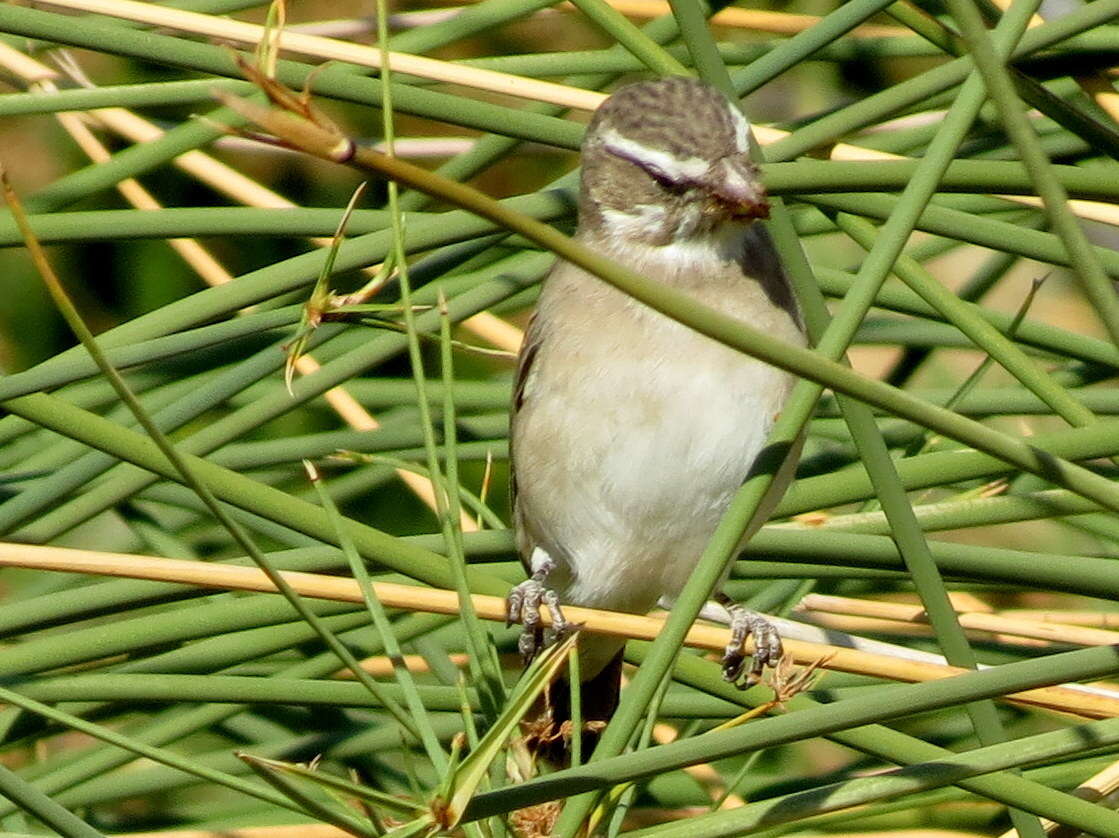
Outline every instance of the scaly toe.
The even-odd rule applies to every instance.
[[[555,636],[561,636],[569,630],[569,624],[563,616],[557,593],[548,588],[538,579],[531,578],[514,587],[506,598],[506,615],[507,625],[520,622],[524,629],[518,641],[518,649],[526,664],[533,660],[545,644],[545,639],[550,643]],[[541,607],[546,608],[551,619],[551,626],[546,636],[542,630]]]
[[[745,657],[742,653],[740,648],[728,647],[725,651],[722,660],[722,668],[724,680],[731,683],[736,683],[741,675],[745,662]]]
[[[781,640],[774,626],[762,616],[739,606],[730,606],[731,622],[731,641],[726,648],[723,659],[723,674],[726,681],[736,684],[740,689],[746,689],[760,682],[765,666],[775,666],[783,654]],[[751,664],[744,680],[740,682],[745,666],[745,656],[743,649],[746,639],[754,637],[754,649]]]

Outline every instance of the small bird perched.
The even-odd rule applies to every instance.
[[[728,505],[759,453],[793,383],[791,375],[729,348],[657,312],[570,263],[559,262],[547,279],[520,350],[510,430],[514,517],[518,550],[530,578],[514,588],[507,601],[509,621],[524,624],[520,652],[531,659],[541,644],[540,607],[547,607],[558,630],[565,628],[560,603],[638,613],[672,601],[686,583]],[[769,216],[766,194],[749,159],[747,120],[715,88],[694,79],[672,77],[622,87],[595,112],[583,144],[577,239],[626,266],[790,343],[805,344],[795,300],[766,230],[752,221]],[[583,719],[607,721],[617,706],[623,640],[598,636],[580,640]],[[733,639],[724,656],[724,676],[737,683],[744,666],[743,642],[752,633],[756,643],[749,683],[781,656],[780,638],[765,618],[721,598],[730,613]],[[554,725],[566,720],[568,685],[559,683],[551,690]],[[747,530],[743,542],[763,523],[784,489],[776,487]],[[789,482],[795,456],[782,468],[781,483]]]

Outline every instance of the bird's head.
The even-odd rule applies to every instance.
[[[596,111],[583,142],[580,224],[602,234],[660,245],[689,240],[729,223],[741,224],[768,217],[769,205],[756,168],[748,158],[748,123],[717,89],[695,79],[671,77],[627,86],[614,93]]]

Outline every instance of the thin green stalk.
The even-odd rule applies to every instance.
[[[641,61],[654,73],[660,75],[690,76],[692,72],[604,0],[573,0],[573,4],[595,25],[607,35]]]
[[[505,529],[506,525],[497,513],[483,502],[479,497],[464,486],[458,484],[459,509],[463,503],[489,527],[493,529]],[[431,480],[430,471],[407,459],[410,451],[401,451],[395,456],[383,454],[374,454],[360,460],[364,462],[387,465],[395,469],[407,470]],[[438,459],[450,460],[450,450],[445,446],[437,455]],[[481,456],[493,450],[489,444],[483,444]],[[419,447],[413,451],[420,456],[426,455],[426,449]],[[354,452],[344,451],[341,456],[349,456]],[[456,451],[456,459],[461,458],[461,451]],[[223,463],[229,465],[228,459]],[[410,430],[415,429],[409,424]],[[459,518],[456,512],[455,519]],[[422,443],[422,439],[417,441]]]
[[[625,780],[636,779],[694,764],[740,755],[757,749],[841,731],[852,732],[863,725],[886,721],[964,702],[989,698],[1035,686],[1096,677],[1115,671],[1119,655],[1114,647],[1101,647],[1051,655],[1039,660],[1017,662],[936,681],[884,687],[873,696],[855,698],[752,721],[746,725],[667,744],[637,755],[618,756],[567,769],[513,787],[479,795],[468,809],[467,817],[474,819],[560,797],[606,787]],[[1104,811],[1113,824],[1119,824],[1119,815]]]
[[[73,446],[57,447],[56,456],[64,456],[68,462],[56,464],[56,471],[40,484],[0,504],[0,532],[9,532],[44,511],[56,507],[59,499],[69,497],[118,463],[115,459],[98,452],[89,452]],[[223,372],[207,386],[196,387],[151,415],[152,424],[162,432],[169,433],[207,412],[226,398],[242,389],[247,381],[256,380],[281,368],[284,360],[281,343],[276,343],[257,352],[242,362]],[[333,326],[314,336],[314,345],[321,345],[338,334],[339,326]],[[96,354],[88,356],[96,362]]]
[[[461,511],[458,501],[457,482],[448,487],[438,460],[429,400],[425,389],[426,381],[414,312],[411,307],[411,286],[404,244],[404,218],[398,202],[398,184],[391,180],[388,184],[388,205],[392,221],[395,255],[409,358],[418,397],[418,404],[436,513],[446,545],[450,573],[459,597],[460,611],[470,653],[469,666],[472,677],[483,699],[484,714],[491,723],[498,718],[506,697],[499,671],[490,666],[488,638],[474,611],[462,550],[460,517],[451,513],[452,508]],[[377,0],[378,31],[386,72],[386,82],[383,86],[382,123],[389,159],[394,159],[393,145],[394,127],[393,89],[389,83],[387,53],[387,12],[384,0]],[[440,291],[437,301],[440,332],[450,327],[445,298]],[[452,454],[455,437],[453,409],[450,424],[444,427],[445,439]],[[449,353],[450,343],[445,341],[444,350]]]
[[[1040,398],[1071,425],[1078,426],[1090,424],[1096,421],[1094,414],[1027,356],[1014,342],[1011,335],[1004,335],[932,276],[918,263],[900,254],[900,250],[883,244],[899,241],[892,236],[899,230],[890,222],[878,231],[866,220],[841,213],[836,220],[842,229],[870,252],[852,286],[852,292],[865,281],[871,285],[861,292],[864,301],[874,299],[892,264],[892,272],[897,276],[1028,389]],[[889,251],[879,259],[871,259],[878,251]],[[864,302],[860,307],[864,310],[870,306]],[[902,233],[902,241],[908,233]]]
[[[1052,410],[1043,402],[1027,390],[1017,387],[992,386],[974,389],[964,395],[954,407],[958,412],[979,416],[1052,415]],[[1078,399],[1095,412],[1101,414],[1115,414],[1119,409],[1119,393],[1110,388],[1096,388],[1069,386]],[[946,404],[956,388],[939,388],[913,388],[909,391],[933,403]],[[818,421],[828,421],[827,417],[835,417],[834,403],[824,399],[816,415]]]
[[[168,130],[161,136],[119,151],[104,163],[94,163],[60,178],[27,198],[25,208],[27,213],[50,213],[97,192],[113,188],[123,180],[143,174],[168,163],[176,157],[214,141],[225,132],[221,125],[236,126],[244,124],[239,116],[228,109],[218,108],[209,113],[206,120],[199,119],[180,124]]]
[[[90,750],[78,756],[63,752],[57,759],[45,761],[32,769],[37,785],[64,805],[69,805],[81,795],[82,784],[128,762],[132,751],[122,751],[116,747]],[[131,731],[131,739],[147,745],[159,745],[168,743],[214,726],[246,709],[246,704],[204,704],[185,711],[175,710],[156,715]],[[337,670],[337,658],[333,652],[326,651],[275,673],[278,677],[321,678]],[[432,615],[415,615],[398,622],[396,634],[402,640],[416,633],[423,633],[446,623],[446,618]],[[0,803],[0,817],[12,810],[10,806]],[[266,683],[270,678],[257,678],[257,683]],[[399,739],[399,728],[394,728],[395,738]],[[373,642],[372,649],[381,648]]]
[[[1119,742],[1119,720],[1110,719],[1069,729],[1040,734],[943,757],[934,762],[921,763],[882,773],[873,777],[852,779],[749,804],[728,812],[713,813],[690,820],[684,825],[678,823],[638,830],[630,834],[637,836],[673,836],[687,838],[695,835],[735,837],[777,824],[790,823],[824,813],[943,786],[997,770],[1004,770],[1078,753],[1087,745],[1108,746]],[[1094,834],[1114,838],[1119,835],[1119,821]],[[1031,806],[1035,814],[1044,813],[1045,806]]]
[[[254,598],[239,604],[192,598],[179,608],[167,610],[162,619],[152,614],[132,615],[119,620],[120,631],[116,634],[100,624],[67,631],[64,637],[37,637],[6,650],[0,658],[0,672],[9,677],[28,675],[63,666],[83,664],[131,651],[144,652],[168,644],[194,641],[203,643],[221,636],[265,626],[275,627],[296,617],[275,597]],[[315,604],[323,618],[350,628],[349,618],[331,617],[353,611],[353,606]],[[175,661],[196,660],[192,654],[160,659],[174,672]],[[144,671],[149,664],[137,662],[124,665],[123,671]],[[215,659],[230,652],[208,646]],[[200,603],[208,609],[204,615],[192,614]],[[255,642],[245,639],[248,648],[257,648]],[[70,593],[55,593],[64,600]],[[278,633],[287,635],[288,627]]]
[[[995,362],[995,358],[988,354],[968,375],[965,379],[943,404],[950,409],[959,411],[959,404],[973,391]],[[1045,279],[1034,281],[1014,317],[1007,332],[1007,338],[1013,340],[1022,321],[1025,317]],[[930,448],[935,441],[932,437],[923,434],[922,438],[916,438],[906,450],[906,456],[915,456]],[[1068,398],[1085,410],[1089,410],[1068,391],[1061,388]]]
[[[600,805],[598,812],[609,811],[609,802],[615,801],[610,817],[607,834],[608,838],[617,838],[621,834],[624,821],[638,794],[638,783],[627,783],[612,789]],[[650,704],[647,709],[644,721],[633,748],[633,753],[638,753],[649,748],[658,719],[662,713],[663,703],[669,687],[672,682],[672,674],[670,670],[664,674]],[[594,819],[592,819],[589,832],[594,831]]]
[[[71,15],[58,14],[8,5],[0,6],[0,31],[111,53],[238,79],[243,77],[228,48],[125,27],[102,18],[84,17],[81,26],[75,26]],[[439,121],[449,121],[462,126],[573,149],[578,147],[582,129],[573,123],[532,113],[521,108],[505,107],[397,83],[393,90],[394,105],[398,111]],[[383,99],[379,80],[356,74],[349,68],[336,64],[319,71],[311,64],[281,59],[276,65],[276,79],[295,89],[301,89],[313,74],[313,87],[317,94],[379,108]]]
[[[38,702],[6,688],[0,686],[0,700],[104,742],[110,743],[132,754],[152,760],[285,809],[301,812],[286,797],[221,771],[216,771],[199,764],[196,760],[187,759],[163,748],[158,748]]]
[[[931,532],[1083,514],[1098,511],[1098,507],[1062,490],[1048,490],[1026,493],[924,504],[913,508],[923,531]],[[889,535],[890,527],[880,512],[866,511],[832,517],[814,531],[822,533],[835,530]]]
[[[395,51],[417,54],[428,52],[455,42],[529,16],[553,4],[548,0],[483,0],[462,8],[449,20],[431,23],[392,35],[387,42],[388,48]]]
[[[1063,98],[1011,65],[1006,66],[1007,75],[1022,99],[1070,132],[1086,141],[1094,148],[1113,157],[1119,153],[1119,138],[1109,121],[1102,121],[1069,101],[1070,97]],[[918,11],[915,7],[899,4],[889,11],[894,17],[952,56],[966,55],[968,51],[966,41],[931,15]],[[979,3],[996,12],[991,20],[1001,23],[1001,12],[987,0]]]
[[[103,834],[21,778],[5,766],[0,766],[0,794],[14,802],[22,809],[65,838],[104,838]]]
[[[570,764],[575,766],[583,764],[583,738],[584,726],[582,710],[582,680],[577,645],[572,650],[568,657],[567,667],[567,677],[569,689],[570,720],[571,724],[570,749]]]
[[[670,5],[682,38],[687,46],[693,65],[701,78],[720,87],[726,91],[730,90],[730,79],[723,61],[710,34],[707,19],[698,0],[670,0]]]
[[[403,659],[403,653],[387,615],[371,584],[369,574],[342,522],[342,518],[329,493],[325,489],[317,471],[307,462],[307,467],[321,503],[335,521],[340,546],[347,559],[352,576],[358,583],[374,627],[382,639],[385,653],[393,663],[394,672],[406,705],[413,718],[419,738],[430,761],[441,772],[447,768],[447,758],[436,737],[424,704],[418,693],[415,682]]]
[[[193,80],[103,86],[91,89],[81,88],[44,92],[6,94],[0,101],[0,117],[46,114],[110,107],[135,108],[212,102],[212,91],[215,86],[243,94],[251,92],[251,86],[247,81],[199,79]]]
[[[835,141],[846,135],[883,119],[963,82],[973,69],[971,55],[959,58],[900,83],[817,120],[767,148],[767,157],[771,160],[785,160],[795,158],[811,150]],[[1025,32],[1011,58],[1017,59],[1058,43],[1083,31],[1113,20],[1119,10],[1118,0],[1098,0],[1071,13]],[[988,43],[988,55],[994,56],[993,47]]]
[[[760,167],[767,190],[772,194],[789,195],[899,190],[905,189],[923,169],[922,178],[928,178],[927,154],[934,148],[931,144],[917,160],[838,161],[806,158],[790,162],[761,163]],[[937,165],[941,171],[934,192],[1034,195],[1034,187],[1029,171],[1020,162],[953,159],[950,154]],[[1103,174],[1119,170],[1119,164],[1109,163],[1087,167],[1052,165],[1053,173],[1072,196],[1113,203],[1119,195],[1119,186]],[[981,106],[983,100],[981,83],[977,82],[962,102],[958,97],[956,107],[962,108],[974,95]],[[965,137],[970,123],[956,116],[950,124]],[[948,130],[946,120],[938,123],[939,132]]]
[[[287,307],[270,312],[258,312],[239,318],[127,346],[116,347],[106,351],[106,357],[118,370],[170,359],[217,346],[226,346],[239,339],[265,334],[273,330],[287,327],[298,322],[299,312],[297,307]],[[49,390],[97,375],[98,370],[95,363],[87,356],[56,364],[50,364],[0,378],[0,401],[44,390]]]
[[[489,644],[475,613],[469,596],[470,589],[465,570],[465,562],[461,554],[461,540],[457,537],[459,518],[450,516],[449,492],[438,461],[433,425],[429,406],[430,402],[425,389],[425,378],[414,316],[410,314],[411,296],[407,267],[401,247],[398,251],[399,282],[402,302],[406,308],[404,318],[407,331],[408,351],[417,392],[421,426],[424,434],[427,465],[436,502],[436,513],[444,539],[449,560],[449,571],[459,598],[461,615],[470,651],[470,669],[475,683],[482,687],[485,715],[491,720],[496,718],[504,701],[504,691],[499,677],[495,677],[486,665],[489,657],[486,653]],[[398,218],[399,212],[395,205],[395,183],[389,183],[390,206]],[[444,429],[446,433],[453,433],[453,427]]]
[[[380,832],[333,806],[329,806],[309,795],[295,783],[277,771],[274,771],[247,755],[242,756],[254,773],[290,800],[304,812],[349,833],[367,838],[379,838]]]
[[[1109,559],[1077,556],[1077,565],[1073,570],[1052,560],[1052,554],[931,541],[930,549],[941,571],[947,576],[1017,588],[1023,586],[1113,599],[1119,589],[1119,584]],[[834,565],[894,571],[903,568],[895,543],[888,535],[876,536],[830,531],[826,549],[821,549],[822,540],[815,533],[771,528],[760,531],[744,549],[745,563],[755,558],[816,565],[825,558]],[[749,571],[743,566],[743,578],[749,578]]]
[[[328,363],[312,376],[306,376],[293,383],[293,392],[290,396],[284,388],[273,388],[269,394],[206,426],[181,443],[182,450],[192,454],[206,454],[268,421],[287,412],[401,350],[407,345],[404,335],[381,334]],[[131,495],[153,481],[151,476],[127,470],[114,480],[99,486],[41,517],[23,532],[24,536],[44,541]],[[450,302],[456,318],[468,316],[515,292],[539,276],[548,259],[530,259],[525,266],[529,268],[527,275],[515,270],[504,274],[501,278],[484,283]],[[436,324],[434,311],[420,316],[425,327]],[[6,407],[25,403],[23,399],[36,400],[38,395],[5,402]],[[335,326],[321,327],[315,334],[327,335]],[[274,352],[270,354],[272,364],[282,361],[282,355]],[[434,301],[434,289],[425,288],[422,292]],[[205,394],[194,394],[204,404],[211,404]],[[261,356],[261,360],[269,364],[268,357]]]
[[[4,404],[18,414],[70,436],[91,443],[121,459],[175,481],[182,479],[150,440],[139,434],[119,427],[94,414],[76,409],[59,400],[41,394],[22,398]],[[329,519],[318,507],[194,456],[185,455],[200,478],[207,481],[223,500],[313,536],[328,543],[337,542]],[[347,524],[362,555],[438,587],[448,587],[453,584],[444,558],[348,519]],[[475,571],[468,571],[473,590],[501,595],[508,588],[507,584]]]
[[[1062,329],[1039,321],[1027,319],[1018,326],[1015,335],[1017,343],[1045,351],[1111,367],[1119,367],[1119,351],[1108,341]],[[874,306],[924,318],[937,318],[942,317],[935,308],[914,292],[907,289],[886,285],[879,289],[874,301]],[[821,291],[831,296],[845,296],[854,285],[856,275],[823,266],[816,266],[816,273]],[[1014,321],[1011,315],[971,303],[965,303],[967,310],[984,319],[1004,335]],[[1089,391],[1076,393],[1079,401],[1097,398]]]
[[[1056,265],[1066,266],[1071,264],[1067,254],[1060,247],[1059,240],[1053,235],[991,218],[975,215],[932,203],[926,207],[916,224],[916,228],[923,231],[990,248],[1017,254]],[[875,193],[861,193],[857,195],[837,194],[801,195],[801,199],[808,203],[870,218],[888,219],[898,202],[894,197]],[[1119,278],[1119,259],[1113,251],[1096,247],[1095,252],[1110,275]]]
[[[1017,257],[1013,254],[999,252],[988,257],[956,293],[957,299],[966,304],[974,304],[992,287],[1006,276],[1017,263]],[[905,386],[923,363],[931,356],[931,350],[908,349],[895,363],[883,379],[896,386]],[[903,253],[919,262],[925,261],[923,252],[918,251],[918,247],[910,247]],[[1021,321],[1014,328],[1016,340],[1020,340]],[[1022,223],[1032,226],[1037,222],[1030,220]]]
[[[872,38],[855,38],[826,41],[816,32],[823,26],[836,26],[831,32],[847,27],[851,15],[864,15],[865,6],[841,15],[844,6],[826,15],[820,22],[790,38],[777,38],[764,42],[721,42],[715,45],[725,65],[748,70],[765,62],[773,62],[758,82],[758,76],[751,76],[749,84],[742,82],[749,92],[782,72],[790,59],[784,56],[778,61],[779,51],[790,50],[793,39],[806,39],[797,44],[797,50],[809,60],[841,63],[902,58],[942,58],[944,52],[918,36],[895,36]],[[501,55],[462,59],[456,63],[532,77],[560,76],[578,72],[638,72],[644,68],[644,64],[630,54],[612,48]],[[1085,70],[1103,69],[1111,59],[1105,54],[1114,53],[1116,39],[1109,27],[1101,27],[1062,44],[1059,56],[1048,55],[1038,59],[1022,58],[1015,62],[1022,71],[1036,75],[1052,76],[1068,69]],[[688,66],[692,60],[684,45],[665,47],[680,62]],[[892,142],[887,137],[874,142]],[[832,21],[832,15],[840,15],[840,19]]]
[[[335,234],[338,224],[338,213],[336,209],[295,207],[283,210],[248,207],[203,206],[199,207],[165,207],[156,212],[134,209],[107,209],[41,213],[28,216],[30,225],[43,244],[121,239],[132,239],[222,236],[273,236],[328,237]],[[387,229],[391,222],[385,210],[355,210],[347,226],[348,235],[361,235]],[[22,236],[12,218],[1,218],[0,223],[0,246],[22,246]],[[416,213],[415,219],[432,218],[430,213]]]
[[[40,247],[26,224],[26,218],[5,178],[4,182],[5,196],[18,222],[25,231],[28,248],[53,299],[76,335],[163,456],[168,460],[186,485],[194,491],[213,515],[299,614],[319,635],[322,640],[353,673],[362,684],[381,700],[405,730],[420,739],[414,727],[415,721],[398,703],[384,695],[379,684],[367,673],[353,654],[320,619],[282,575],[276,571],[245,529],[224,509],[175,446],[171,444],[152,420],[118,372],[106,359],[97,342],[51,269]]]
[[[854,0],[842,4],[821,19],[818,23],[775,45],[762,56],[748,63],[746,67],[731,75],[733,91],[738,98],[743,98],[792,67],[811,57],[819,57],[819,52],[835,44],[838,39],[874,15],[889,7],[899,5],[892,0]]]
[[[237,281],[201,291],[115,327],[98,335],[103,348],[126,345],[199,325],[313,283],[320,273],[325,256],[323,251],[315,250],[239,276]],[[478,246],[487,247],[494,237],[475,239],[495,230],[495,226],[467,213],[459,213],[456,218],[444,213],[432,224],[422,222],[409,226],[408,251],[415,253],[443,245],[453,245],[430,256],[433,274],[447,267],[449,250],[452,260],[473,256]],[[392,245],[391,231],[381,231],[348,240],[339,247],[335,265],[339,272],[383,261]],[[542,217],[551,218],[567,215],[571,208],[561,195],[533,195],[522,204],[522,199],[510,199],[520,208],[545,211]],[[61,353],[41,366],[45,367],[84,355],[84,350],[78,347]],[[0,418],[0,428],[6,433],[27,425],[15,417]],[[531,263],[534,254],[528,254],[525,260]],[[1,17],[5,7],[0,7]]]
[[[748,325],[699,304],[686,293],[659,284],[626,269],[555,230],[532,219],[513,213],[470,187],[436,178],[429,172],[402,161],[350,145],[345,152],[355,165],[376,171],[407,184],[418,187],[497,222],[533,240],[592,273],[649,306],[721,342],[760,359],[868,403],[886,406],[897,415],[913,420],[961,442],[989,452],[1025,471],[1036,473],[1119,511],[1119,489],[1106,479],[1034,448],[1023,440],[1013,438],[941,408],[929,405],[882,383],[865,378],[809,350],[780,343]],[[334,159],[340,142],[337,134],[305,122],[292,122],[242,101],[237,106],[248,110],[271,130],[287,132],[287,140],[327,159]]]
[[[987,479],[1013,472],[980,452],[954,450],[927,454],[899,461],[897,467],[907,490],[922,489],[977,479]],[[869,480],[861,468],[856,467],[832,474],[804,478],[795,484],[774,513],[781,517],[865,499],[873,494]],[[1110,419],[1087,427],[1039,434],[1031,438],[1040,450],[1077,460],[1116,456],[1119,452],[1119,423]]]
[[[443,394],[444,458],[446,466],[445,485],[450,489],[443,494],[447,504],[447,516],[454,547],[449,544],[447,552],[455,578],[460,604],[460,616],[464,623],[471,648],[471,669],[475,684],[486,685],[482,691],[497,709],[506,700],[500,669],[486,651],[492,647],[492,640],[474,610],[467,578],[463,533],[460,524],[462,517],[460,494],[463,489],[459,481],[457,427],[453,347],[451,337],[451,323],[445,298],[440,294],[437,305],[440,317],[440,354]],[[472,665],[477,655],[478,665]]]
[[[1084,290],[1113,341],[1119,346],[1119,296],[1097,260],[1081,227],[1067,206],[1068,195],[1050,169],[1050,165],[1029,122],[1006,69],[998,59],[991,39],[974,4],[969,0],[947,0],[948,6],[959,27],[989,96],[995,103],[1006,131],[1035,180],[1038,194],[1043,200],[1051,224],[1062,240],[1077,274],[1084,285]]]

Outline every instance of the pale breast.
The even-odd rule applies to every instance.
[[[665,593],[676,593],[688,577],[720,517],[763,444],[791,384],[790,376],[697,334],[567,265],[551,277],[540,302],[541,333],[520,410],[514,419],[514,451],[520,517],[532,538],[561,565],[552,580],[564,601],[634,611],[646,611]],[[795,318],[768,303],[755,284],[736,272],[732,295],[724,283],[712,282],[696,294],[711,304],[789,340],[800,340]]]

